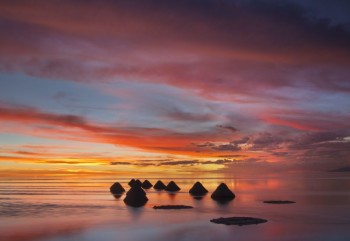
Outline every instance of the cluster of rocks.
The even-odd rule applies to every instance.
[[[182,190],[174,181],[170,181],[166,186],[160,179],[153,185],[150,181],[146,180],[142,182],[138,179],[133,179],[128,182],[128,184],[130,187],[129,191],[127,192],[124,201],[126,205],[134,207],[139,207],[143,206],[147,203],[148,199],[146,193],[143,189],[148,189],[153,188],[158,191],[164,190],[172,193]],[[264,223],[268,220],[258,218],[248,217],[234,217],[224,218],[219,218],[210,220],[211,222],[219,224],[232,225],[240,225],[238,226],[246,225]],[[211,195],[211,198],[219,202],[225,202],[233,200],[235,198],[235,194],[231,191],[225,183],[221,183],[215,190]],[[195,198],[201,198],[206,195],[208,191],[201,183],[197,181],[191,188],[188,192]],[[110,191],[115,197],[119,198],[126,191],[118,181],[110,187]],[[154,206],[153,209],[189,209],[193,208],[192,206],[180,205],[162,205],[160,206]],[[263,203],[274,204],[288,204],[295,203],[294,201],[286,200],[267,200]]]
[[[171,181],[166,185],[160,180],[157,181],[153,187],[152,183],[146,179],[143,183],[138,179],[131,179],[128,183],[130,190],[126,194],[124,201],[127,205],[135,207],[139,207],[145,205],[148,200],[146,193],[143,189],[148,189],[153,188],[158,191],[164,190],[170,192],[176,192],[182,189],[173,181]],[[228,188],[226,184],[221,183],[212,194],[211,198],[217,201],[222,202],[229,201],[235,198],[235,194]],[[189,191],[190,194],[196,198],[200,198],[207,194],[208,190],[199,182],[196,182]],[[110,192],[116,197],[118,198],[126,191],[119,182],[115,182],[110,188]]]

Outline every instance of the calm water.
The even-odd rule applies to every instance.
[[[109,192],[109,186],[119,180],[126,189],[128,180],[124,179],[79,179],[75,178],[67,179],[42,179],[2,180],[0,184],[0,241],[30,241],[34,240],[51,241],[111,241],[115,240],[128,241],[171,241],[176,240],[201,241],[218,240],[222,241],[235,240],[350,240],[350,175],[327,174],[328,176],[317,178],[313,177],[305,178],[298,177],[246,179],[198,179],[211,193],[220,182],[225,182],[236,194],[235,200],[225,205],[221,205],[211,199],[209,194],[201,200],[195,200],[187,192],[197,179],[174,179],[183,190],[174,195],[152,190],[146,191],[149,201],[144,207],[135,209],[126,206],[123,201],[124,196],[118,199],[114,198]],[[241,226],[227,226],[210,223],[209,219],[230,216],[249,216],[267,219],[267,223],[257,225]],[[162,204],[178,204],[191,205],[196,208],[189,210],[155,210],[151,207]],[[295,200],[296,204],[282,205],[265,204],[261,202],[267,199],[282,199]],[[154,184],[156,179],[148,179]],[[161,179],[166,183],[170,180]]]

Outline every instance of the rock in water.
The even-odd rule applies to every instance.
[[[182,205],[161,205],[159,206],[154,206],[153,209],[190,209],[194,208],[192,206]]]
[[[127,195],[131,192],[133,192],[136,188],[138,192],[143,195],[146,196],[146,192],[140,187],[142,186],[137,186],[137,185],[133,187],[128,190],[126,194]]]
[[[166,187],[165,189],[166,191],[175,192],[181,190],[174,181],[170,181]]]
[[[234,217],[224,218],[220,217],[222,218],[213,219],[209,221],[217,224],[234,225],[242,226],[245,225],[258,224],[267,222],[267,220],[259,218],[247,217]]]
[[[212,192],[211,198],[218,201],[227,201],[231,200],[235,198],[235,194],[228,188],[226,184],[222,183],[221,183],[213,193]]]
[[[147,180],[145,180],[142,184],[142,188],[146,189],[150,189],[153,185]]]
[[[128,184],[131,188],[134,184],[136,180],[135,179],[131,179]]]
[[[115,195],[121,194],[125,192],[125,190],[119,182],[115,182],[110,188],[110,192],[113,194],[117,194]]]
[[[285,200],[267,200],[262,202],[265,202],[263,203],[272,204],[291,204],[295,203],[295,201]]]
[[[135,185],[127,192],[124,201],[128,206],[136,207],[140,207],[145,205],[148,200],[148,199],[144,190],[139,186]]]
[[[159,190],[164,190],[166,187],[166,185],[161,181],[159,179],[153,187],[154,189]]]
[[[206,195],[204,194],[208,193],[207,189],[205,188],[204,187],[200,182],[196,182],[193,186],[189,191],[190,194],[198,196],[202,195]]]
[[[142,187],[140,186],[142,186],[142,182],[138,179],[137,179],[134,184],[134,185]]]

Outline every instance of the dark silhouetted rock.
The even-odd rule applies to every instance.
[[[194,208],[192,206],[180,205],[161,205],[159,206],[154,206],[153,209],[190,209]]]
[[[142,186],[142,182],[138,179],[137,180],[133,179],[128,183],[130,187],[139,186],[141,187]]]
[[[140,186],[141,188],[142,184],[142,183],[138,178],[133,185]]]
[[[166,185],[161,181],[159,179],[153,187],[154,189],[159,190],[164,190],[166,187]]]
[[[262,202],[265,202],[263,203],[272,204],[291,204],[295,203],[295,201],[285,200],[267,200]]]
[[[245,217],[234,217],[224,218],[220,217],[222,218],[213,219],[209,221],[217,224],[234,225],[242,226],[245,225],[258,224],[267,222],[267,220],[259,218]]]
[[[133,187],[128,190],[126,194],[127,195],[131,192],[132,192],[136,189],[139,193],[145,196],[146,196],[146,192],[140,187],[142,186],[137,186],[137,185]]]
[[[206,195],[204,194],[208,193],[207,189],[205,188],[204,187],[200,182],[196,182],[193,186],[189,191],[190,194],[197,196]]]
[[[125,192],[125,190],[119,182],[115,182],[110,188],[110,192],[113,194],[117,195],[121,194]]]
[[[227,201],[231,200],[235,198],[235,194],[228,188],[226,184],[222,183],[221,183],[213,193],[212,192],[211,198],[218,201]]]
[[[174,181],[170,181],[166,187],[165,189],[166,191],[175,192],[181,190]]]
[[[131,188],[134,184],[136,180],[135,179],[131,179],[128,184]]]
[[[145,205],[148,200],[148,199],[145,192],[141,187],[142,186],[134,185],[126,194],[124,201],[128,206],[136,207],[140,207],[144,205]]]
[[[142,184],[142,188],[146,189],[150,189],[153,185],[147,180],[145,180]]]

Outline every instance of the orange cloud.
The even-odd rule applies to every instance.
[[[37,109],[20,107],[16,108],[0,107],[0,122],[6,122],[22,124],[25,123],[33,128],[32,135],[36,135],[35,131],[39,130],[40,134],[48,136],[52,138],[65,138],[82,141],[108,143],[128,146],[160,152],[171,153],[199,155],[198,148],[192,143],[201,143],[209,140],[214,141],[222,141],[226,140],[228,136],[232,135],[232,131],[219,131],[213,127],[213,131],[188,133],[181,133],[159,128],[123,127],[114,127],[110,125],[99,125],[91,123],[81,117],[73,115],[65,115],[42,112]],[[40,125],[47,125],[51,128],[40,128]]]

